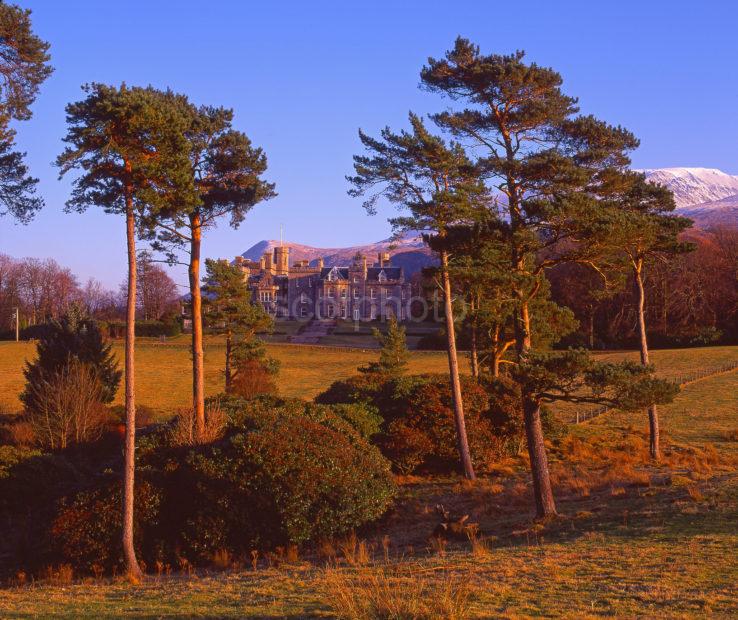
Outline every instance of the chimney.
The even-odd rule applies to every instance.
[[[367,258],[366,256],[362,255],[361,259],[362,265],[363,274],[364,278],[366,278],[368,269]]]
[[[323,269],[324,265],[324,261],[323,257],[319,257],[318,260],[318,267],[319,269]]]
[[[390,254],[387,252],[380,252],[378,255],[378,267],[382,268],[390,266]]]

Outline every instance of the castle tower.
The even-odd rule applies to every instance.
[[[273,271],[273,256],[271,252],[265,252],[262,257],[261,262],[262,268],[264,271],[271,272]]]
[[[277,275],[289,275],[289,247],[283,246],[274,248],[274,262]]]
[[[318,260],[318,267],[319,269],[323,269],[324,267],[324,261],[323,257],[319,257]]]
[[[389,252],[379,252],[378,255],[378,267],[382,268],[390,266],[390,256]]]

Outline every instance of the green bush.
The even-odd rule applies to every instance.
[[[388,461],[364,437],[377,429],[376,413],[361,406],[321,406],[294,399],[263,397],[249,401],[226,395],[217,399],[228,420],[224,438],[206,445],[178,446],[171,444],[167,425],[152,426],[139,440],[135,540],[140,558],[149,566],[158,561],[175,564],[183,557],[194,564],[210,562],[215,551],[226,548],[233,556],[248,555],[253,548],[263,551],[290,544],[302,544],[344,534],[382,516],[396,492]],[[85,484],[69,486],[80,477],[72,470],[83,456],[79,452],[63,456],[72,468],[64,473],[66,485],[47,475],[60,488],[67,488],[60,497],[44,491],[40,494],[51,512],[39,529],[45,547],[34,554],[48,563],[68,562],[80,570],[115,569],[122,561],[120,547],[120,458],[98,461],[98,473],[95,477],[83,476]],[[42,463],[36,464],[36,471],[42,476]],[[29,484],[26,476],[16,482]]]
[[[72,565],[78,570],[89,572],[110,571],[123,568],[121,544],[122,534],[122,486],[118,477],[106,476],[106,481],[96,488],[79,493],[70,500],[62,500],[57,514],[50,527],[51,548],[55,556]],[[139,478],[135,486],[134,544],[139,552],[137,559],[151,566],[160,556],[156,547],[144,543],[156,539],[155,529],[161,501],[160,489]]]
[[[353,403],[379,411],[382,417],[381,432],[372,438],[399,473],[406,473],[427,470],[447,472],[457,470],[459,465],[452,398],[448,377],[444,375],[417,375],[391,378],[377,373],[363,373],[335,383],[316,398],[316,402],[324,404]],[[461,377],[467,433],[474,464],[481,471],[506,453],[517,450],[524,435],[519,393],[510,379],[502,379],[479,383],[469,377]]]

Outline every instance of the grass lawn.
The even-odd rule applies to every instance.
[[[336,380],[347,377],[356,372],[357,367],[377,359],[378,351],[357,350],[270,343],[266,346],[270,354],[281,362],[279,385],[280,392],[283,396],[311,399]],[[137,402],[165,415],[178,407],[186,406],[191,400],[190,358],[187,338],[179,337],[164,343],[141,338],[136,347]],[[17,410],[20,406],[18,396],[24,385],[22,369],[25,360],[32,359],[35,354],[35,345],[27,343],[0,342],[0,412]],[[224,363],[225,347],[218,338],[206,340],[205,351],[205,377],[206,395],[218,394],[223,388],[222,370]],[[447,358],[444,352],[412,352],[409,372],[447,372]],[[114,350],[122,365],[123,347],[122,342],[115,342]],[[120,388],[115,402],[123,403],[123,392]]]
[[[139,338],[136,351],[137,383],[137,402],[165,416],[177,407],[187,406],[191,397],[190,361],[187,336],[180,336],[163,343],[150,339]],[[281,362],[280,393],[285,396],[311,399],[335,381],[355,373],[357,367],[377,358],[377,351],[269,343],[267,347],[270,354]],[[653,358],[659,372],[665,376],[676,377],[701,368],[713,368],[738,359],[738,347],[711,347],[679,350],[654,350]],[[20,406],[18,395],[23,387],[22,369],[24,361],[35,356],[35,345],[27,343],[0,342],[0,412],[17,410]],[[222,391],[223,380],[221,372],[224,362],[224,348],[221,338],[212,337],[205,340],[205,376],[206,394],[211,395]],[[447,358],[444,352],[415,352],[411,352],[410,373],[447,372]],[[603,359],[636,358],[636,352],[618,352],[597,355]],[[114,349],[122,364],[123,351],[121,342],[115,342]],[[462,371],[469,371],[466,356],[461,355]],[[120,389],[116,401],[122,403],[123,393]]]
[[[572,428],[569,437],[551,448],[551,466],[560,517],[542,524],[533,520],[531,489],[523,455],[500,465],[474,483],[446,478],[401,478],[401,493],[393,510],[379,524],[355,538],[288,561],[278,556],[253,568],[247,560],[229,571],[201,571],[192,575],[152,575],[138,587],[115,579],[69,583],[60,579],[0,589],[0,617],[216,617],[220,618],[409,617],[413,615],[390,615],[391,610],[415,610],[415,617],[441,618],[538,617],[738,617],[738,467],[738,371],[701,380],[686,387],[673,404],[660,408],[666,445],[664,462],[656,466],[647,460],[647,423],[644,415],[613,412]],[[375,355],[356,351],[273,345],[269,350],[283,361],[283,389],[294,395],[310,395]],[[161,404],[186,401],[189,389],[186,349],[175,344],[140,346],[140,393]],[[653,355],[663,374],[679,374],[698,367],[716,367],[737,357],[738,349],[727,347],[657,352]],[[439,502],[480,525],[476,539],[439,545],[428,538],[438,520],[432,507]],[[0,393],[6,397],[19,387],[18,366],[31,349],[0,343]],[[413,355],[413,371],[444,369],[443,355]],[[209,388],[216,389],[218,344],[208,345]],[[175,385],[170,393],[161,387]]]

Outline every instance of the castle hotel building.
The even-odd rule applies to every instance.
[[[357,254],[350,266],[325,267],[322,257],[313,266],[305,259],[289,265],[289,247],[280,246],[264,254],[258,262],[249,260],[241,256],[236,257],[235,264],[241,268],[256,301],[260,302],[269,313],[276,317],[294,319],[340,319],[364,321],[394,317],[401,321],[407,319],[410,300],[410,283],[406,282],[402,267],[392,267],[389,253],[379,253],[377,262],[370,266],[365,256]]]

